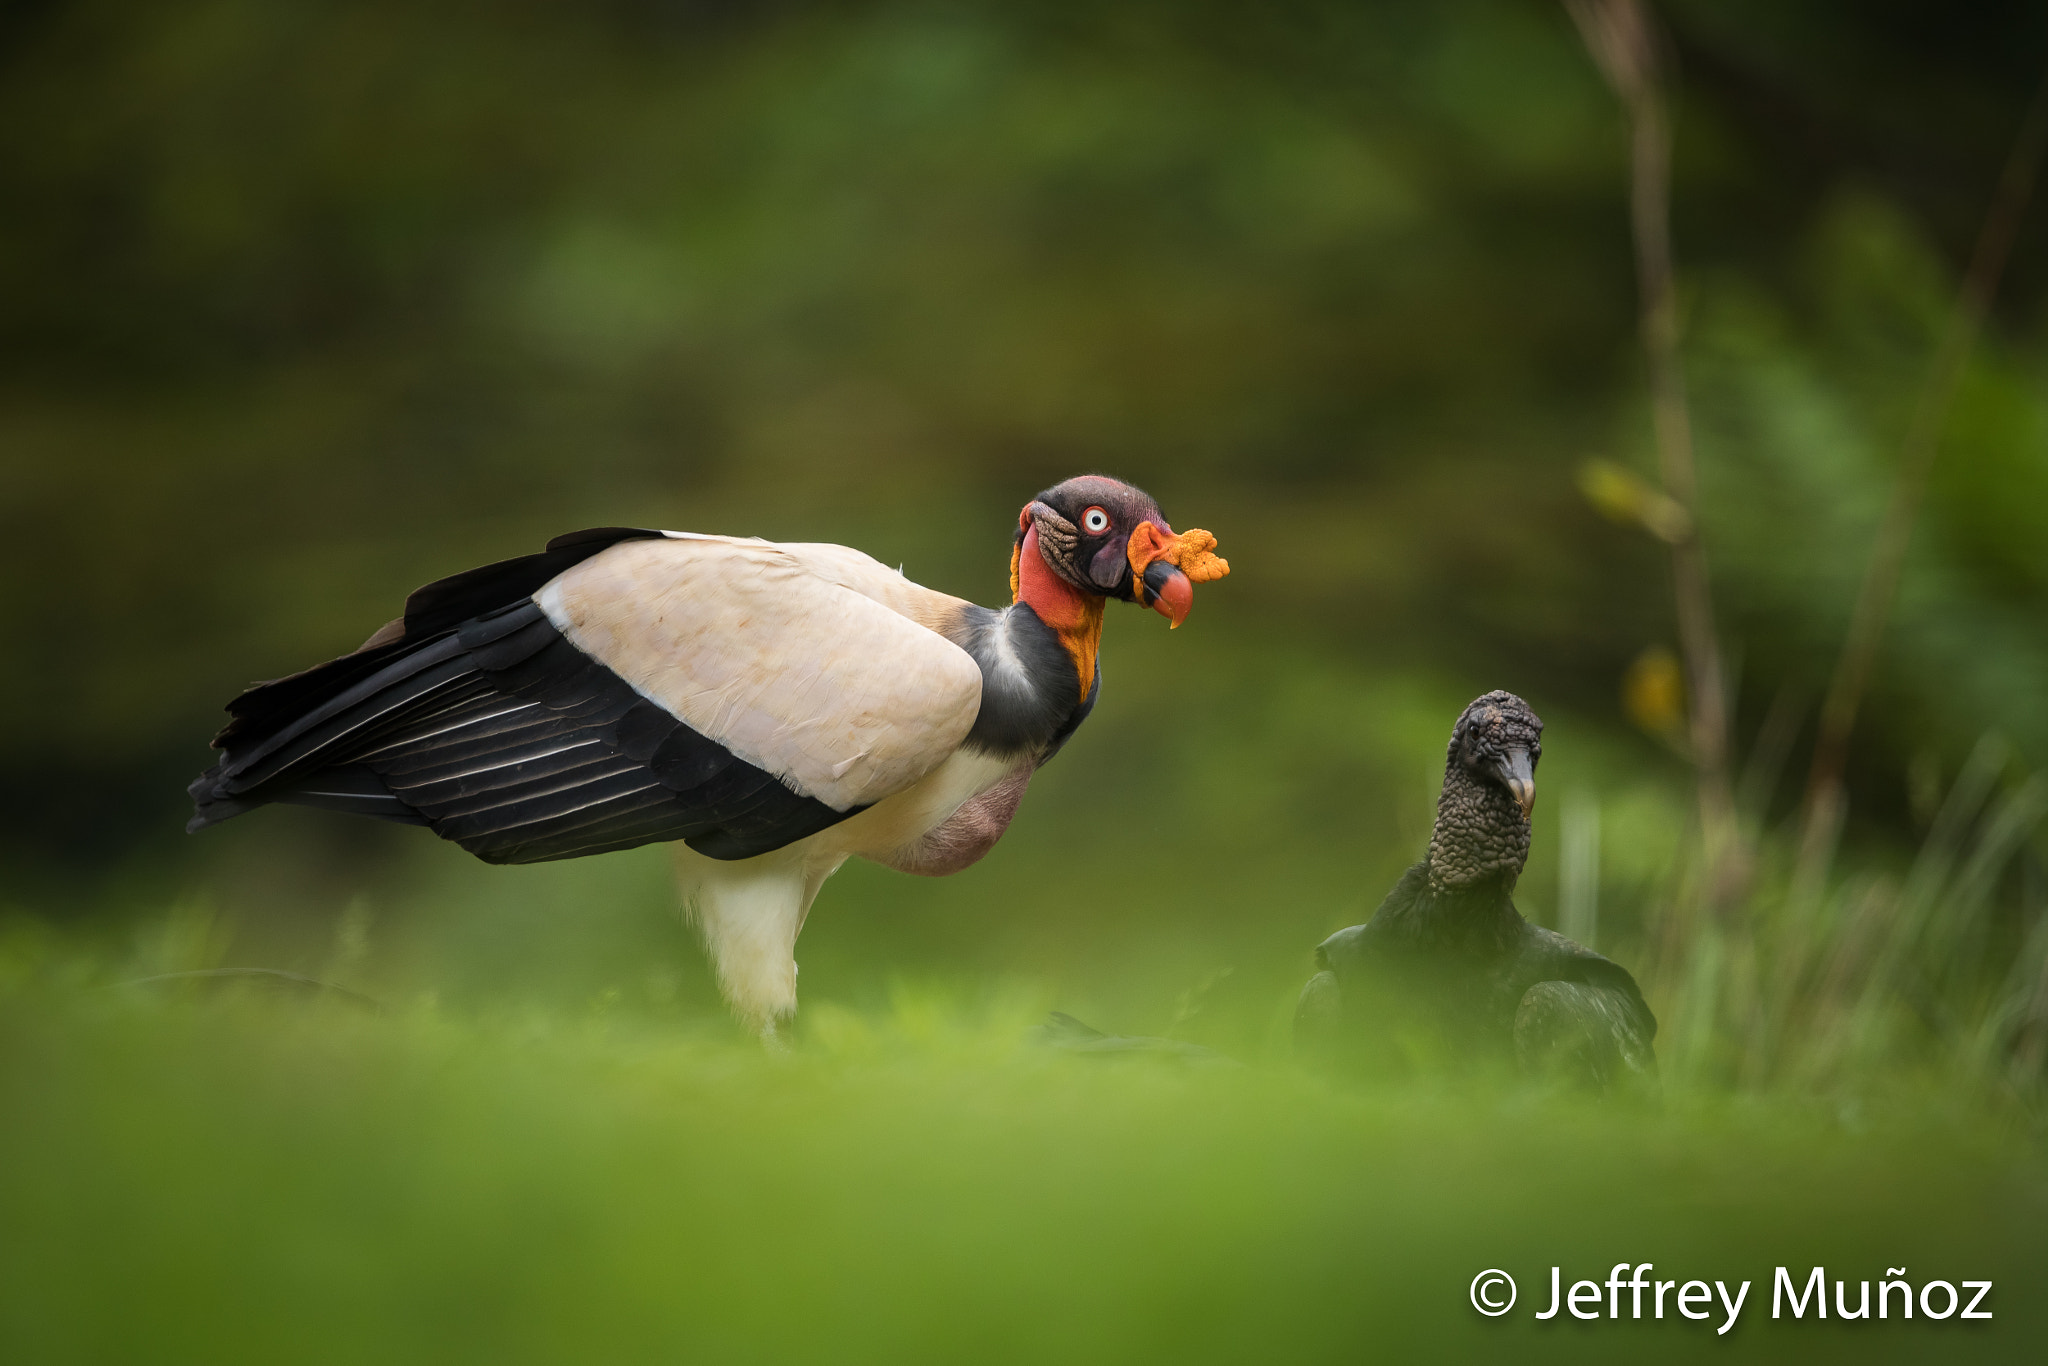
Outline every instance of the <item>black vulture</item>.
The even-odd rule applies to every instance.
[[[1454,728],[1428,854],[1402,876],[1368,923],[1333,933],[1316,951],[1317,972],[1301,993],[1294,1022],[1297,1054],[1317,1065],[1347,1075],[1388,1076],[1433,1064],[1510,1070],[1592,1091],[1655,1091],[1654,1019],[1629,971],[1553,931],[1529,923],[1515,908],[1511,894],[1527,858],[1542,723],[1520,697],[1496,690],[1471,702]]]

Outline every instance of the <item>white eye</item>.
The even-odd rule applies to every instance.
[[[1090,507],[1084,513],[1081,520],[1082,527],[1088,534],[1100,534],[1106,532],[1111,524],[1111,519],[1105,510],[1100,507]]]

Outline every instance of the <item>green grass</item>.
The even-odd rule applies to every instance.
[[[1954,1097],[1918,1091],[1847,1116],[1837,1107],[1676,1095],[1658,1114],[1587,1108],[1511,1092],[1336,1093],[1279,1065],[1203,1068],[1058,1055],[1026,1039],[1038,1000],[903,988],[880,1010],[812,1007],[795,1051],[773,1057],[715,1027],[611,1008],[460,1013],[422,1003],[381,1014],[245,988],[200,993],[103,986],[49,953],[0,992],[0,1345],[17,1362],[1333,1361],[1727,1357],[2018,1360],[2048,1341],[2038,1289],[2048,1265],[2048,1166],[2023,1127]],[[1903,1264],[1911,1280],[1995,1278],[1992,1323],[1792,1324],[1767,1318],[1771,1268],[1821,1264],[1853,1283]],[[1729,1340],[1707,1323],[1535,1323],[1551,1264],[1596,1281],[1623,1258],[1682,1276],[1757,1283]],[[1488,1266],[1515,1274],[1524,1300],[1506,1320],[1482,1320],[1465,1303],[1469,1279]]]
[[[2024,1360],[2048,1347],[2048,1160],[2038,1063],[2048,1004],[2048,928],[2014,856],[2048,798],[1991,745],[1957,778],[1919,850],[1848,850],[1825,886],[1798,892],[1775,839],[1732,928],[1690,920],[1682,792],[1565,711],[1550,716],[1547,790],[1596,794],[1606,815],[1600,947],[1637,972],[1661,1020],[1667,1103],[1649,1113],[1448,1084],[1347,1094],[1294,1071],[1286,1052],[1288,1006],[1324,933],[1362,919],[1422,840],[1455,693],[1303,668],[1278,681],[1220,675],[1212,690],[1105,702],[1104,736],[1048,768],[1007,839],[980,866],[936,882],[855,864],[833,881],[799,944],[804,1003],[792,1052],[769,1056],[731,1026],[674,903],[660,849],[525,868],[492,869],[441,843],[280,809],[230,825],[172,881],[162,864],[111,871],[75,906],[15,890],[37,912],[0,916],[0,1362],[183,1362],[1338,1361],[1658,1359]],[[1848,1280],[1995,1280],[1989,1323],[1771,1321],[1776,1266]],[[1537,1321],[1553,1267],[1596,1282],[1623,1259],[1670,1279],[1752,1283],[1738,1323]],[[1049,1007],[1122,1031],[1176,1033],[1244,1060],[1216,1068],[1060,1055],[1028,1039]],[[123,986],[134,978],[230,964],[308,972],[375,996],[383,1013],[252,983]],[[1557,821],[1542,821],[1518,898],[1534,919],[1558,908]],[[1498,1266],[1518,1278],[1522,1302],[1496,1322],[1467,1305],[1473,1275]],[[1133,635],[1133,667],[1165,658]]]

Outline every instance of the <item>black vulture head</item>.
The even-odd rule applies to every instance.
[[[1031,602],[1034,598],[1018,567],[1024,556],[1034,554],[1062,583],[1091,599],[1115,598],[1154,608],[1177,627],[1192,606],[1193,584],[1225,576],[1229,564],[1214,554],[1215,537],[1200,529],[1175,534],[1152,497],[1133,486],[1105,476],[1085,475],[1067,480],[1038,494],[1020,513],[1013,557],[1012,595]]]
[[[1460,888],[1497,878],[1511,888],[1526,861],[1535,788],[1534,773],[1541,756],[1542,722],[1522,699],[1504,691],[1491,691],[1472,702],[1460,717],[1449,743],[1445,776],[1430,844],[1430,880],[1445,888]]]

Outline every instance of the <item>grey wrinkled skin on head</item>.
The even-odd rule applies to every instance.
[[[1141,490],[1108,476],[1084,474],[1042,491],[1030,505],[1032,523],[1037,527],[1039,554],[1054,572],[1079,591],[1127,601],[1137,601],[1127,555],[1128,541],[1140,522],[1151,522],[1163,530],[1168,526],[1156,502]],[[1107,531],[1090,535],[1080,524],[1087,507],[1100,506],[1112,519]]]
[[[1073,523],[1049,508],[1041,506],[1033,515],[1038,534],[1038,550],[1049,566],[1071,583],[1090,587],[1077,559],[1081,533]]]
[[[1531,823],[1495,768],[1495,763],[1517,747],[1528,751],[1532,769],[1540,757],[1543,724],[1526,702],[1511,693],[1495,690],[1473,701],[1459,719],[1448,747],[1445,776],[1429,847],[1429,884],[1438,890],[1463,889],[1496,878],[1510,891],[1527,860]]]

